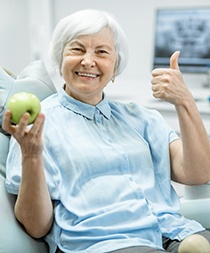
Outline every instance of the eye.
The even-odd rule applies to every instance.
[[[109,53],[105,50],[101,49],[99,50],[98,50],[95,52],[99,55],[105,55]]]
[[[69,50],[71,50],[71,52],[79,54],[84,52],[84,49],[80,47],[73,47]]]

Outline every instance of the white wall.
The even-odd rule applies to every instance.
[[[0,26],[1,35],[0,46],[0,65],[7,67],[16,73],[18,72],[31,61],[41,58],[46,58],[47,54],[47,50],[52,32],[57,22],[62,18],[77,10],[88,8],[102,9],[111,12],[117,19],[124,29],[129,41],[130,55],[130,59],[126,70],[122,75],[134,79],[146,79],[150,78],[150,72],[152,67],[153,47],[153,41],[154,13],[156,8],[164,7],[197,6],[210,6],[210,0],[172,0],[168,1],[162,0],[108,0],[104,1],[94,0],[80,0],[76,1],[70,0],[0,0],[0,15],[1,19]]]
[[[19,0],[21,1],[13,0],[0,0],[0,42],[0,65],[12,70],[16,71],[20,65],[22,65],[28,61],[29,50],[29,46],[28,21],[27,4],[27,0]]]
[[[52,31],[52,27],[51,26],[52,22],[51,15],[50,0],[0,0],[0,16],[1,20],[0,25],[0,65],[10,70],[16,74],[20,72],[23,68],[31,62],[38,59],[43,57],[44,54],[46,54],[46,49],[48,46]]]

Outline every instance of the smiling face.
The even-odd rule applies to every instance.
[[[103,90],[114,75],[117,56],[115,48],[114,37],[113,32],[107,27],[106,27],[98,33],[91,35],[85,35],[79,36],[70,42],[65,45],[63,52],[63,58],[61,68],[61,72],[64,79],[66,83],[66,92],[71,96],[76,99],[89,104],[96,105],[102,100]]]

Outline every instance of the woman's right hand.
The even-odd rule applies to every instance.
[[[21,148],[22,155],[29,156],[39,155],[42,154],[43,148],[42,137],[42,133],[44,122],[44,114],[40,113],[39,114],[34,123],[32,126],[28,127],[28,123],[29,115],[28,113],[25,113],[20,120],[19,124],[15,125],[11,124],[11,113],[8,109],[5,113],[2,126],[3,130],[7,132],[15,138],[19,144]]]
[[[45,177],[42,155],[43,151],[42,133],[44,122],[44,114],[40,113],[32,126],[28,126],[29,113],[25,113],[22,117],[18,125],[11,124],[11,112],[6,110],[4,117],[2,128],[16,139],[21,148],[22,156],[22,165],[21,182],[19,192],[14,210],[15,212],[15,216],[24,227],[28,234],[33,237],[38,238],[45,236],[49,231],[53,222],[53,206]]]

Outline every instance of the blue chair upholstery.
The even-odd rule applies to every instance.
[[[48,247],[44,240],[37,240],[32,238],[24,231],[23,227],[19,224],[14,215],[14,211],[15,196],[7,193],[5,187],[5,179],[6,173],[5,168],[7,155],[8,153],[10,136],[9,136],[2,130],[1,126],[7,101],[11,95],[17,92],[24,91],[30,92],[36,94],[39,99],[42,100],[46,97],[56,92],[56,90],[48,74],[44,64],[42,61],[36,61],[27,66],[20,74],[16,80],[1,68],[0,69],[0,207],[0,253],[48,253]]]

